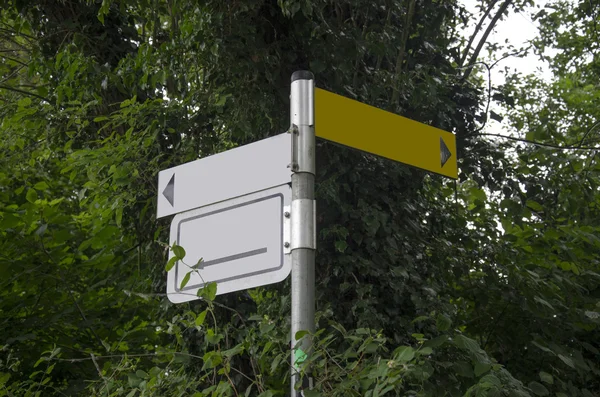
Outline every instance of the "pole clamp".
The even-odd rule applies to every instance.
[[[292,201],[291,206],[291,250],[302,248],[316,250],[316,201],[311,199],[297,199]]]

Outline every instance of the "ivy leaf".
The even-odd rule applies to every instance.
[[[185,258],[186,252],[184,248],[176,244],[174,244],[172,248],[172,250],[174,254],[178,259],[182,259]]]
[[[215,299],[217,292],[217,283],[215,282],[209,282],[211,283],[207,283],[204,287],[199,289],[197,295],[202,298],[208,301],[212,301]]]
[[[198,269],[202,268],[204,260],[202,259],[204,258],[200,258],[195,265],[192,266],[192,269]]]
[[[198,326],[202,326],[205,320],[207,314],[207,310],[202,311],[204,312],[199,313],[195,320],[195,325]]]
[[[174,256],[170,258],[165,267],[165,269],[167,272],[171,270],[174,266],[175,264],[178,260],[177,256]]]
[[[182,280],[180,285],[180,289],[182,289],[186,286],[189,281],[191,276],[191,272],[187,272]]]

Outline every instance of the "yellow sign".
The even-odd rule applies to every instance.
[[[332,93],[321,89],[315,89],[315,136],[331,141],[446,176],[457,179],[458,174],[456,155],[456,145],[455,136],[451,133]]]

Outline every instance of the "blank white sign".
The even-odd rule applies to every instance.
[[[158,179],[157,218],[163,217],[201,207],[210,204],[291,182],[291,171],[289,167],[291,160],[291,134],[284,133],[279,135],[174,167],[159,172]]]
[[[171,224],[170,245],[177,244],[185,249],[186,255],[183,261],[178,261],[168,273],[167,288],[168,297],[172,302],[177,303],[197,299],[197,291],[209,282],[217,282],[217,295],[278,282],[286,278],[291,269],[289,255],[284,254],[284,243],[290,239],[284,235],[285,207],[290,205],[291,197],[291,187],[286,184],[176,215]],[[191,273],[189,282],[181,289],[181,283],[187,273]],[[196,272],[191,269],[202,257],[203,261]]]

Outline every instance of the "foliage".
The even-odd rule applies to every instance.
[[[417,0],[399,1],[256,0],[194,2],[189,0],[63,1],[3,1],[0,13],[0,325],[0,396],[77,395],[118,396],[157,395],[228,396],[285,396],[289,388],[289,283],[216,297],[213,284],[201,293],[205,300],[174,306],[164,298],[164,271],[168,255],[168,221],[155,220],[156,173],[163,169],[284,131],[287,127],[289,76],[295,69],[312,69],[318,86],[457,133],[462,180],[455,184],[410,168],[325,143],[319,143],[317,189],[319,204],[318,309],[315,351],[309,363],[316,381],[312,396],[380,395],[463,396],[593,395],[599,392],[598,375],[598,174],[597,160],[573,152],[491,143],[479,136],[478,123],[487,117],[479,74],[465,74],[464,59],[478,60],[458,31],[471,17],[454,1]],[[597,118],[597,57],[572,71],[567,57],[556,57],[556,80],[548,85],[532,78],[515,78],[497,90],[516,104],[505,111],[514,126],[527,130],[527,139],[556,144],[593,143],[592,125]],[[574,8],[559,2],[553,13],[539,14],[542,28],[538,49],[554,45],[597,54],[594,19],[585,19],[585,35],[575,27],[558,38],[550,35],[555,24],[576,25],[579,17],[596,12],[582,3]],[[529,2],[507,2],[506,12],[524,10]]]

